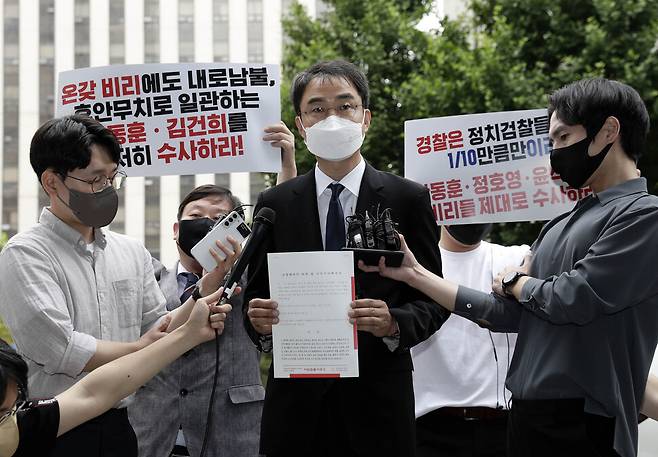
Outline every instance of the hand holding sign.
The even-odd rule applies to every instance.
[[[277,181],[278,184],[298,175],[295,160],[295,143],[294,136],[285,123],[281,121],[279,123],[266,127],[264,131],[263,141],[270,142],[270,145],[275,148],[280,148],[281,152],[281,161],[282,165],[280,174]]]

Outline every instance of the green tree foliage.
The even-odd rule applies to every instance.
[[[528,82],[524,89],[525,93],[549,92],[565,84],[584,77],[601,76],[622,81],[636,88],[646,103],[654,126],[658,126],[658,0],[621,1],[609,0],[568,1],[563,0],[474,0],[472,6],[474,18],[473,25],[499,43],[502,37],[498,31],[501,23],[507,25],[507,35],[515,51],[514,60],[523,64],[523,73]],[[646,154],[639,165],[649,182],[649,189],[658,194],[658,128],[654,128],[650,135]]]
[[[288,88],[294,74],[320,60],[340,57],[358,64],[367,72],[371,84],[373,123],[362,150],[366,159],[379,168],[403,174],[403,142],[404,120],[438,116],[544,107],[548,93],[572,81],[586,77],[603,76],[628,83],[639,91],[649,109],[653,125],[658,125],[658,0],[472,0],[468,13],[456,20],[443,19],[440,31],[425,33],[417,30],[416,25],[429,8],[430,1],[413,0],[327,0],[331,11],[316,20],[309,19],[297,4],[283,25],[288,38],[284,53],[284,119],[290,126],[294,125],[294,114],[288,99]],[[532,241],[542,224],[499,224],[492,237],[495,241],[507,244]],[[652,193],[658,193],[658,127],[650,135],[647,153],[639,165]],[[300,172],[307,171],[315,161],[298,138],[298,159]]]
[[[387,0],[354,1],[346,0],[331,0],[326,2],[332,8],[317,21],[310,20],[297,3],[284,23],[284,29],[288,38],[284,51],[284,79],[282,92],[285,122],[290,126],[294,125],[294,113],[289,98],[290,83],[295,74],[321,60],[343,58],[361,66],[366,72],[370,81],[371,97],[370,109],[374,112],[373,123],[362,151],[371,163],[381,169],[401,172],[403,149],[403,120],[400,103],[397,96],[399,87],[406,83],[413,74],[419,71],[429,40],[426,34],[416,29],[415,25],[427,11],[431,1],[411,0],[391,1]],[[298,163],[300,173],[307,171],[315,161],[297,137]]]

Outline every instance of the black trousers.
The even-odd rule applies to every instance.
[[[314,439],[316,446],[312,453],[305,451],[293,450],[282,453],[268,453],[264,455],[267,457],[360,457],[350,441],[350,435],[345,426],[345,420],[338,413],[339,408],[334,407],[343,402],[335,384],[325,394],[322,407],[322,413],[317,429],[317,435]]]
[[[480,419],[466,419],[462,417],[454,417],[443,415],[439,409],[428,413],[416,419],[416,431],[417,457],[504,457],[506,453],[506,437],[507,417]]]
[[[261,435],[261,452],[268,457],[415,457],[415,433],[413,407],[412,375],[410,371],[401,371],[362,375],[358,378],[346,378],[331,384],[322,394],[322,402],[317,409],[319,415],[314,420],[313,428],[307,429],[312,435],[310,440],[306,439],[303,447],[287,441],[285,437],[280,438],[281,450],[272,451],[262,447],[263,433]],[[396,401],[392,401],[384,409],[380,403],[375,404],[373,398],[382,399],[384,390],[390,397],[397,396]],[[270,433],[269,440],[278,438],[269,431],[264,432]],[[367,397],[372,390],[377,393]],[[396,389],[388,388],[392,384]]]
[[[285,453],[267,453],[265,457],[364,457],[364,455],[357,450],[355,444],[350,441],[350,434],[346,427],[344,418],[340,414],[340,408],[335,407],[346,402],[340,394],[335,384],[324,394],[323,405],[321,408],[322,412],[317,428],[317,434],[314,440],[316,447],[312,453],[305,451],[301,452],[289,451]],[[367,457],[375,457],[375,454],[367,454]]]
[[[513,457],[607,457],[618,456],[613,447],[615,424],[615,419],[584,412],[584,399],[552,400],[523,400],[513,399],[508,425],[508,456]]]
[[[126,409],[113,409],[75,428],[56,439],[56,445],[51,457],[137,457],[138,452],[136,435],[129,421]]]

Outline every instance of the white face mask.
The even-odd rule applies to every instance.
[[[335,115],[332,115],[308,128],[303,127],[306,134],[305,143],[311,153],[320,158],[331,161],[340,161],[354,154],[361,146],[364,140],[364,135],[362,130],[363,122],[357,123],[340,117]]]
[[[11,457],[15,452],[18,447],[19,441],[19,432],[17,424],[17,419],[15,414],[5,420],[0,426],[0,457]]]

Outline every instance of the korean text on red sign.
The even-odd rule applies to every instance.
[[[113,132],[121,145],[121,162],[128,176],[150,176],[257,171],[275,172],[280,170],[280,155],[272,153],[272,146],[262,140],[264,128],[280,121],[279,66],[258,64],[186,63],[182,64],[155,64],[111,66],[79,69],[60,73],[58,86],[56,115],[60,116],[70,114],[83,114],[94,117]]]
[[[571,209],[576,201],[591,193],[590,189],[574,189],[563,183],[550,167],[549,121],[546,109],[538,109],[413,120],[405,122],[405,177],[425,185],[429,190],[432,208],[438,224],[547,220]]]

